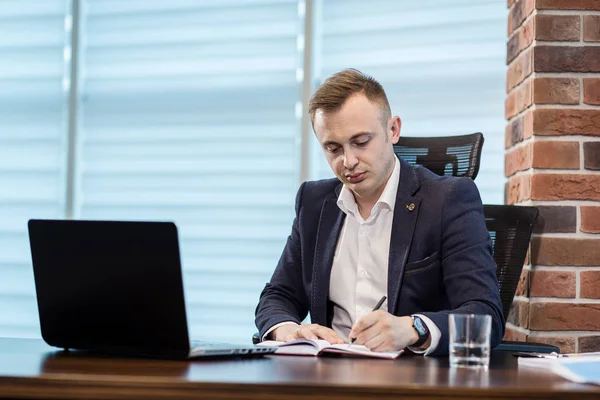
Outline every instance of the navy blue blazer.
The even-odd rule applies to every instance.
[[[401,169],[392,225],[388,271],[388,312],[397,316],[405,316],[417,313],[424,314],[439,327],[442,336],[434,355],[448,354],[448,314],[452,312],[492,315],[491,343],[494,348],[502,339],[504,332],[504,322],[491,240],[485,225],[482,203],[474,182],[470,178],[441,177],[424,168],[413,166],[400,159]],[[256,311],[256,322],[261,338],[269,328],[283,321],[301,322],[310,311],[312,323],[331,327],[333,308],[328,298],[331,268],[338,239],[345,216],[336,203],[342,184],[336,178],[304,183],[299,188],[296,200],[296,217],[282,255],[271,279],[262,292]]]

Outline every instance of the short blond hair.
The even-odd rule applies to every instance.
[[[349,98],[356,94],[361,93],[370,101],[378,104],[381,111],[382,122],[386,124],[391,115],[391,109],[385,92],[381,84],[373,78],[355,69],[346,69],[331,76],[323,82],[312,96],[309,103],[309,114],[311,119],[311,123],[314,124],[315,113],[319,110],[328,113],[338,111]]]

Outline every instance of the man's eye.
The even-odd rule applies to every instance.
[[[340,147],[338,146],[326,146],[325,148],[328,152],[333,153],[334,153],[340,149]]]
[[[360,147],[363,147],[367,145],[369,141],[370,140],[365,140],[367,141],[357,142],[356,141],[356,145]]]

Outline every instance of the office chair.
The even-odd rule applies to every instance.
[[[493,243],[493,256],[497,266],[496,274],[500,285],[500,292],[505,324],[508,317],[519,281],[528,249],[532,232],[539,212],[536,207],[515,206],[507,205],[484,205],[484,213],[487,228]],[[510,341],[503,341],[495,350],[508,351],[547,352],[560,352],[559,347],[538,343]]]
[[[477,132],[472,134],[442,137],[412,137],[400,136],[398,143],[394,145],[394,152],[410,164],[422,166],[441,176],[451,176],[468,177],[474,180],[478,174],[481,156],[481,152],[484,140],[482,133]]]

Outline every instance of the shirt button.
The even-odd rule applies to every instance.
[[[363,231],[362,234],[362,236],[367,237],[365,236],[369,236],[368,235],[367,231]]]
[[[362,277],[366,277],[368,276],[368,272],[365,270],[361,270],[360,272],[360,276]]]

